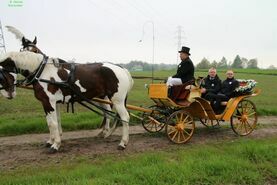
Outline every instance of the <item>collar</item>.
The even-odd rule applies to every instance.
[[[22,80],[21,84],[23,84],[27,86],[32,84],[32,83],[36,82],[41,75],[43,71],[48,60],[48,56],[44,55],[43,54],[43,59],[38,68],[32,73],[23,80]]]

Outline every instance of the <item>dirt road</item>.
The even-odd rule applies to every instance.
[[[121,128],[118,128],[113,135],[106,139],[96,137],[100,130],[66,132],[63,135],[63,139],[62,146],[59,152],[52,155],[47,153],[48,149],[43,146],[49,135],[47,134],[34,134],[6,137],[0,137],[0,170],[11,170],[23,165],[27,165],[30,163],[46,163],[50,162],[59,163],[59,161],[66,159],[74,159],[75,157],[82,156],[96,157],[104,154],[127,155],[131,153],[134,153],[146,151],[160,150],[180,147],[188,147],[195,144],[210,143],[225,140],[231,141],[238,138],[229,127],[224,127],[229,123],[223,123],[221,129],[206,129],[197,122],[197,128],[191,140],[187,143],[183,145],[177,145],[170,142],[167,138],[163,131],[157,134],[152,134],[148,133],[140,126],[130,126],[130,140],[126,150],[122,151],[116,149],[120,139]],[[260,127],[247,137],[250,138],[256,138],[277,137],[277,117],[260,117],[259,120]]]

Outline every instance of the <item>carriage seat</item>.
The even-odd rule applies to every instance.
[[[168,94],[170,99],[174,101],[176,103],[180,105],[181,105],[185,106],[190,104],[190,103],[187,99],[190,93],[189,85],[190,85],[194,84],[194,80],[192,80],[190,81],[185,83],[181,85],[172,86],[169,90],[169,92]]]

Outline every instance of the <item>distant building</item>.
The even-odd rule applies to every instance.
[[[141,65],[136,65],[134,66],[129,70],[134,71],[143,71],[143,66]]]

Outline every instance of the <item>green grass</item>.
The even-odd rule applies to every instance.
[[[198,144],[200,145],[173,146],[166,151],[145,152],[145,153],[129,155],[107,155],[91,159],[89,155],[70,160],[65,159],[58,164],[50,163],[49,162],[45,165],[27,165],[12,171],[5,171],[1,172],[0,181],[2,185],[7,184],[11,185],[16,184],[26,185],[39,184],[116,184],[124,185],[139,184],[167,184],[171,185],[176,184],[209,184],[213,185],[220,184],[249,184],[253,185],[268,184],[277,184],[277,145],[276,147],[277,138],[258,140],[241,139],[231,142],[223,143],[219,142],[209,143],[209,145]]]
[[[34,98],[33,90],[29,90],[17,88],[17,97],[12,100],[8,100],[0,96],[0,136],[30,133],[36,133],[49,132],[46,124],[45,115],[40,102]],[[277,108],[276,110],[277,100],[276,96],[277,86],[273,83],[277,81],[277,75],[268,75],[271,74],[277,74],[277,70],[268,72],[267,70],[245,70],[243,69],[236,73],[235,78],[254,79],[258,82],[257,87],[262,89],[262,93],[258,96],[251,99],[256,105],[259,115],[277,115]],[[75,108],[76,114],[66,113],[66,105],[62,105],[62,123],[64,131],[84,129],[92,129],[98,127],[102,118],[77,104]],[[146,107],[154,104],[148,97],[148,90],[144,85],[153,82],[149,79],[135,79],[135,84],[128,98],[128,104]],[[154,73],[154,76],[165,79],[176,72],[172,70],[170,71],[159,71]],[[151,76],[151,72],[133,72],[132,76]],[[207,74],[206,70],[196,72],[195,76],[206,76]],[[219,71],[218,73],[221,79],[225,78],[224,71]],[[137,124],[137,119],[132,119],[130,124]],[[164,80],[156,80],[155,83],[159,83]]]

